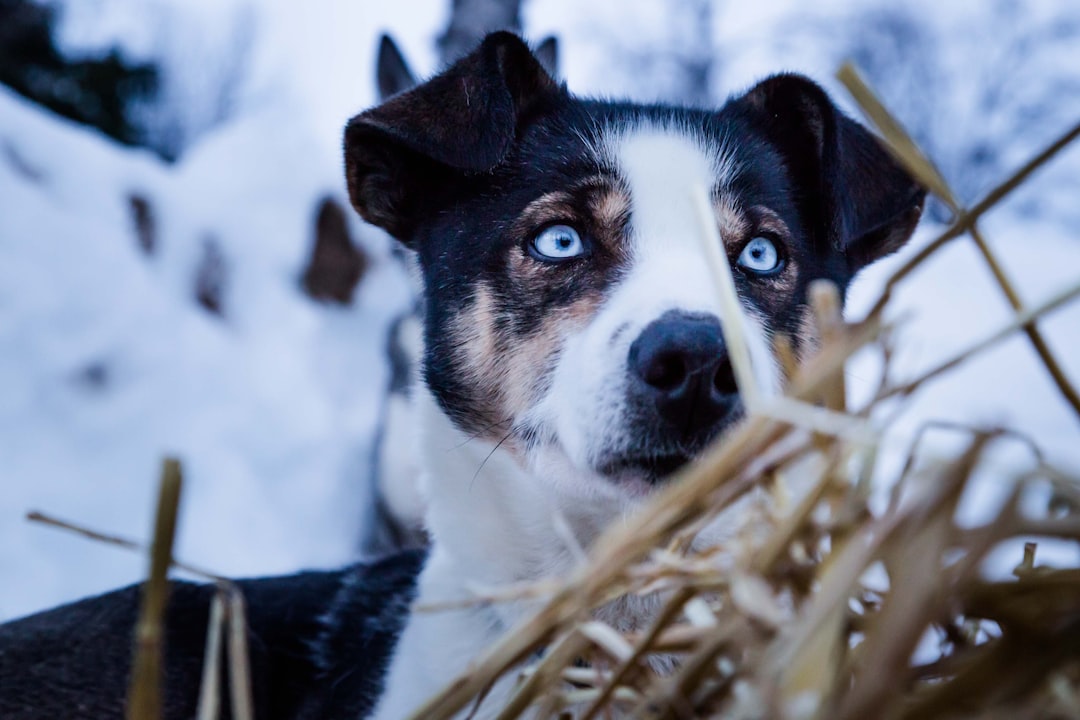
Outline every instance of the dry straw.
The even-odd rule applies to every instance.
[[[866,318],[845,323],[835,287],[819,284],[810,291],[821,347],[799,366],[785,337],[776,338],[776,350],[790,376],[783,395],[769,396],[755,385],[752,360],[740,333],[744,321],[704,190],[695,187],[706,257],[716,278],[736,376],[749,410],[747,420],[658,493],[641,512],[601,536],[571,576],[477,596],[473,604],[529,601],[541,608],[487,651],[413,715],[413,720],[442,720],[483,711],[485,717],[676,718],[696,717],[831,719],[1080,717],[1080,570],[1039,567],[1035,542],[1028,542],[1010,580],[988,579],[982,570],[989,553],[1006,541],[1051,537],[1080,542],[1080,482],[1046,463],[1034,442],[1008,431],[929,424],[920,432],[966,433],[965,449],[951,460],[917,460],[918,438],[911,449],[883,514],[870,513],[869,500],[882,434],[868,419],[889,400],[924,390],[928,382],[1016,333],[1024,331],[1066,402],[1080,415],[1079,397],[1039,332],[1037,320],[1080,295],[1080,282],[1028,308],[978,228],[978,220],[1080,134],[1080,123],[970,208],[963,207],[932,164],[848,64],[838,74],[898,160],[955,213],[954,222],[894,273]],[[1009,323],[913,380],[895,381],[889,372],[890,328],[883,317],[894,288],[947,243],[966,234],[971,237],[1016,315]],[[201,720],[217,717],[217,671],[223,646],[230,656],[234,717],[251,718],[244,643],[242,601],[233,585],[202,572],[220,585],[211,616]],[[1009,478],[1011,494],[997,514],[978,528],[956,524],[956,509],[976,470],[988,466],[987,449],[1018,438],[1033,448],[1031,469]],[[869,346],[882,352],[886,368],[878,391],[866,407],[850,408],[844,383],[844,365],[853,353]],[[622,633],[592,618],[595,609],[625,593],[659,595],[662,607],[650,624]],[[700,549],[691,541],[720,515],[738,531],[720,548]],[[489,707],[482,698],[498,677],[520,677],[506,707]],[[1050,508],[1035,517],[1021,512],[1022,501],[1037,485],[1052,489]],[[155,688],[149,680],[142,692],[146,709],[130,716],[152,720]],[[929,636],[935,653],[914,653]],[[436,613],[461,603],[416,609]]]
[[[72,532],[91,540],[149,555],[151,563],[148,578],[143,587],[136,629],[131,678],[125,716],[129,720],[161,720],[162,699],[164,622],[168,599],[167,571],[172,567],[216,584],[216,589],[211,604],[197,715],[197,720],[215,720],[220,717],[221,652],[224,637],[228,661],[231,717],[237,720],[254,720],[244,600],[239,588],[229,580],[197,567],[177,561],[172,552],[182,487],[182,470],[179,461],[168,457],[163,463],[153,535],[153,544],[148,548],[135,541],[96,531],[37,512],[28,513],[29,520]]]

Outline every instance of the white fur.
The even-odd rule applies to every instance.
[[[403,527],[412,532],[419,532],[423,526],[424,504],[417,485],[421,467],[418,462],[413,404],[407,394],[394,392],[388,395],[383,419],[384,435],[378,447],[378,490],[389,511]],[[422,329],[419,319],[415,317],[406,317],[398,331],[403,350],[415,366],[422,354]],[[417,385],[417,379],[413,377],[412,386]]]
[[[701,255],[690,190],[696,183],[721,192],[735,170],[721,148],[711,147],[684,129],[648,127],[615,131],[599,150],[621,174],[631,192],[631,267],[589,324],[579,331],[566,331],[550,391],[526,418],[554,439],[525,455],[470,437],[454,426],[426,389],[417,393],[424,473],[422,482],[433,549],[419,582],[420,605],[467,599],[480,591],[566,574],[578,560],[574,545],[588,548],[603,530],[638,507],[650,486],[642,479],[615,482],[592,471],[597,455],[614,437],[631,444],[621,431],[628,348],[644,327],[670,309],[717,313],[716,290]],[[466,668],[467,664],[523,619],[532,607],[527,603],[506,603],[438,613],[414,613],[403,632],[376,720],[400,720]],[[656,598],[617,603],[604,610],[604,619],[623,630],[644,625],[655,610]],[[752,319],[749,330],[753,358],[771,384],[777,375],[761,322]],[[492,718],[512,690],[512,678],[497,683],[475,717]]]
[[[492,442],[475,439],[455,428],[426,389],[416,398],[422,426],[423,461],[428,470],[421,478],[428,505],[428,525],[432,538],[432,553],[420,578],[418,604],[434,604],[466,599],[520,582],[564,573],[573,566],[575,554],[560,538],[556,524],[559,511],[572,511],[543,479],[525,469],[508,451],[494,450]],[[380,720],[400,720],[450,680],[530,609],[525,604],[499,604],[472,609],[413,614],[403,634],[376,717]],[[508,697],[510,683],[497,684],[477,718],[486,718]]]

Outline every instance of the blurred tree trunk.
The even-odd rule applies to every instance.
[[[473,49],[488,32],[499,30],[507,30],[518,33],[522,32],[520,14],[521,0],[452,0],[451,16],[448,26],[438,41],[442,63],[445,65],[463,56]]]
[[[685,31],[686,45],[684,58],[682,64],[686,87],[686,101],[702,106],[708,106],[712,99],[712,83],[715,59],[713,45],[712,26],[714,9],[712,0],[695,0],[687,5],[689,26]]]

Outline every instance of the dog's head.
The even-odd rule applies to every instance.
[[[562,481],[643,488],[686,462],[741,415],[741,405],[717,312],[717,294],[699,247],[700,228],[690,190],[706,187],[746,316],[754,366],[765,382],[778,383],[780,371],[771,354],[771,335],[784,332],[800,348],[811,344],[806,293],[809,282],[825,277],[844,289],[863,266],[903,245],[919,220],[924,194],[864,129],[840,113],[817,85],[797,75],[772,76],[716,111],[578,99],[553,80],[519,38],[497,32],[471,54],[431,80],[353,118],[346,129],[345,156],[350,198],[361,215],[417,251],[425,283],[425,382],[443,410],[463,432],[499,441],[526,467],[546,469]]]

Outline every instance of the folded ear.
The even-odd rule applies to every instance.
[[[440,183],[452,182],[456,175],[489,172],[507,156],[520,127],[562,92],[521,39],[505,31],[488,35],[478,49],[432,79],[352,118],[345,130],[346,175],[351,202],[364,218],[408,244],[420,219],[437,209],[431,207],[432,193]]]
[[[743,103],[779,150],[796,185],[804,218],[829,242],[832,248],[844,254],[853,273],[870,263],[899,249],[910,237],[921,215],[926,192],[899,165],[870,132],[844,115],[817,84],[802,76],[786,74],[772,77],[758,84],[737,102]]]

